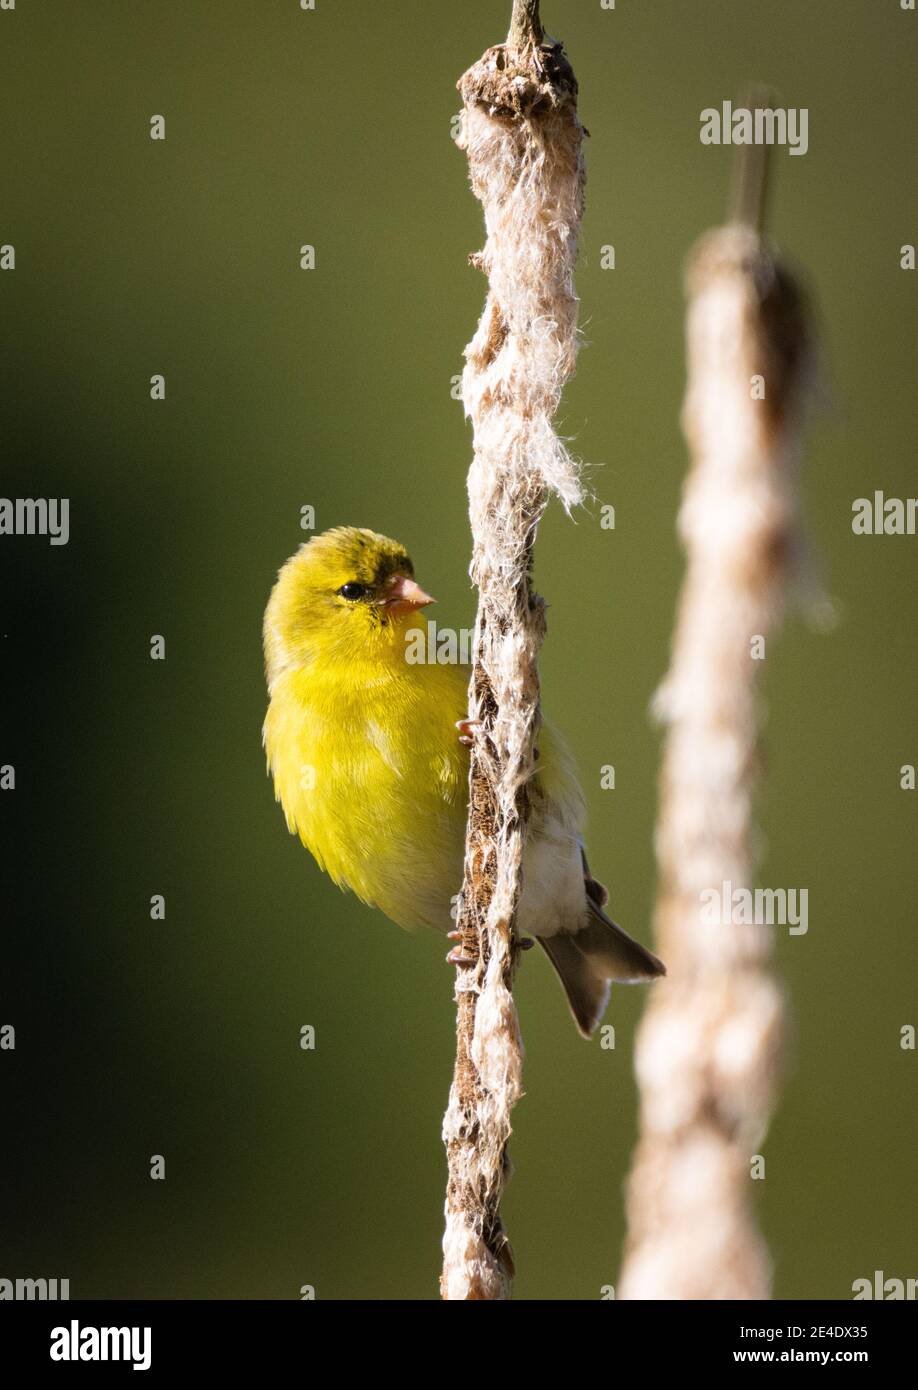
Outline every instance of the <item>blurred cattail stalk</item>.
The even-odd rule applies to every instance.
[[[472,188],[484,207],[488,242],[473,260],[489,277],[489,292],[476,335],[467,349],[462,395],[474,428],[474,457],[468,481],[473,543],[471,574],[479,592],[469,704],[470,718],[479,721],[472,752],[466,855],[457,926],[466,965],[457,971],[457,1057],[443,1132],[449,1167],[441,1292],[446,1300],[507,1298],[514,1265],[499,1213],[507,1173],[511,1110],[521,1093],[522,1047],[511,986],[519,949],[514,924],[539,712],[537,657],[545,629],[543,602],[531,589],[532,549],[539,521],[552,491],[569,507],[581,498],[577,469],[551,426],[563,385],[573,369],[577,345],[573,271],[583,199],[582,129],[576,114],[576,81],[559,45],[543,44],[537,4],[516,2],[508,43],[491,48],[458,82],[464,105],[459,143],[468,155]]]
[[[778,1082],[783,1005],[769,968],[772,928],[761,925],[706,925],[701,918],[704,890],[750,887],[755,868],[756,835],[752,812],[759,760],[758,661],[779,621],[797,546],[796,475],[808,363],[807,330],[800,292],[751,223],[736,222],[706,235],[692,252],[687,273],[687,386],[682,423],[692,458],[678,523],[688,560],[669,674],[657,698],[658,712],[667,723],[656,847],[660,874],[655,931],[670,977],[656,988],[639,1032],[635,1062],[641,1093],[641,1135],[628,1185],[629,1232],[619,1295],[631,1299],[764,1299],[770,1295],[771,1264],[752,1209],[751,1163],[768,1125]]]

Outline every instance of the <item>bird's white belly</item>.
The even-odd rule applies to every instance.
[[[586,904],[580,839],[558,820],[539,822],[529,830],[523,854],[523,885],[518,911],[518,930],[521,935],[551,936],[562,930],[577,931],[583,926]],[[419,896],[424,908],[418,913],[421,919],[446,932],[456,926],[456,898],[446,909],[441,893],[437,896],[435,884],[431,884],[429,893]],[[458,875],[461,882],[461,862]]]
[[[523,886],[518,912],[518,927],[522,935],[551,936],[562,930],[577,930],[583,923],[585,908],[585,893],[580,841],[557,821],[540,824],[527,839],[523,857]]]

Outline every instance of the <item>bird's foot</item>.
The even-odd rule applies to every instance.
[[[477,960],[465,954],[464,946],[456,946],[446,956],[446,961],[458,967],[469,967],[477,964]],[[536,943],[534,938],[523,937],[518,940],[517,946],[520,951],[527,951],[533,948]],[[462,940],[462,932],[455,930],[447,933],[447,939],[458,942]]]
[[[466,718],[455,722],[455,726],[459,732],[459,741],[463,746],[472,747],[474,743],[474,734],[481,726],[481,721]]]
[[[457,967],[470,967],[476,965],[476,960],[465,954],[463,946],[456,946],[446,955],[446,962]],[[447,933],[447,939],[455,941],[461,941],[463,935],[460,931],[457,930]]]

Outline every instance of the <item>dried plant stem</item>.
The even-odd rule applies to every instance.
[[[778,1074],[783,1010],[781,994],[770,973],[771,926],[707,924],[702,912],[704,890],[747,889],[755,869],[755,830],[751,809],[757,778],[759,731],[755,638],[767,641],[779,621],[785,588],[797,546],[795,483],[807,349],[805,320],[799,292],[752,226],[739,221],[704,237],[691,255],[688,273],[688,382],[682,422],[692,457],[678,524],[688,559],[669,674],[657,702],[667,726],[657,838],[659,880],[655,930],[670,977],[655,990],[639,1032],[635,1062],[641,1093],[641,1135],[628,1185],[629,1230],[620,1297],[667,1299],[761,1299],[770,1296],[770,1261],[752,1209],[751,1162],[768,1126]],[[765,399],[757,399],[756,376],[764,381]]]
[[[449,1167],[441,1294],[447,1300],[507,1298],[514,1266],[500,1217],[500,1200],[507,1175],[511,1109],[521,1093],[522,1047],[511,986],[518,952],[514,923],[539,711],[538,654],[545,628],[543,603],[531,588],[532,549],[539,520],[552,492],[570,506],[581,499],[578,471],[550,423],[576,356],[576,302],[572,277],[583,198],[582,131],[576,112],[576,82],[560,47],[540,44],[537,6],[526,6],[529,27],[510,31],[526,40],[492,47],[459,81],[464,107],[460,144],[468,155],[472,188],[483,204],[488,238],[483,252],[471,259],[488,275],[489,291],[478,331],[467,349],[462,395],[474,428],[474,457],[468,481],[473,541],[472,576],[479,591],[469,715],[480,722],[472,753],[466,855],[457,926],[469,965],[457,970],[457,1055],[443,1133]]]
[[[764,229],[767,211],[770,163],[770,148],[767,144],[756,145],[741,146],[734,167],[730,209],[731,221],[744,224],[761,234]],[[771,94],[768,88],[753,85],[740,103],[749,110],[767,109],[771,103]]]
[[[528,43],[541,44],[543,36],[539,10],[539,0],[513,0],[511,22],[507,40],[507,47],[521,47]]]

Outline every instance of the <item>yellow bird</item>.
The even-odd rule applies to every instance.
[[[453,901],[461,883],[468,787],[467,667],[407,659],[418,651],[419,610],[433,601],[415,582],[412,562],[403,546],[372,531],[348,527],[331,530],[308,541],[281,569],[264,616],[264,641],[269,704],[263,732],[268,764],[291,833],[296,833],[331,879],[406,928],[424,924],[448,933],[454,928]],[[663,963],[604,915],[607,892],[590,874],[583,847],[584,800],[565,746],[547,723],[539,734],[539,769],[533,784],[533,806],[524,853],[518,928],[538,939],[559,975],[580,1031],[589,1038],[604,1014],[611,982],[642,982],[664,974]]]

